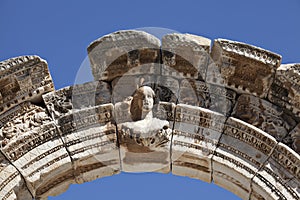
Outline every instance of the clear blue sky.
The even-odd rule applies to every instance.
[[[60,1],[56,0],[48,1],[29,0],[25,1],[8,1],[0,0],[0,61],[16,56],[30,54],[36,54],[47,60],[55,85],[57,89],[74,84],[76,74],[81,64],[87,56],[86,48],[90,42],[105,34],[123,29],[130,29],[144,27],[160,27],[172,29],[182,33],[190,33],[204,36],[212,39],[223,38],[235,40],[255,45],[283,55],[283,63],[289,63],[300,62],[300,0],[253,0],[243,1],[239,0],[175,1],[165,1],[159,0],[143,1],[139,0],[131,1]],[[155,174],[122,174],[111,177],[103,178],[93,182],[80,185],[71,186],[67,192],[53,199],[75,200],[80,199],[159,199],[240,199],[229,192],[212,184],[208,184],[197,180],[169,175]]]

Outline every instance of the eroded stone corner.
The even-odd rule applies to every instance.
[[[51,118],[43,104],[42,95],[46,93],[55,90],[53,84],[46,61],[37,56],[21,56],[1,62],[0,80],[1,84],[0,95],[0,101],[1,105],[0,112],[0,136],[1,150],[10,163],[14,166],[24,179],[31,194],[35,197],[42,195],[57,195],[63,191],[60,184],[67,179],[61,179],[61,181],[51,185],[51,180],[59,177],[70,168],[71,161],[64,147],[57,131],[56,125]]]
[[[141,31],[133,30],[126,30],[112,33],[104,36],[92,42],[87,49],[89,58],[91,63],[92,71],[95,80],[105,80],[110,81],[117,77],[120,77],[124,75],[133,75],[149,73],[152,74],[159,74],[160,70],[159,65],[156,64],[160,62],[160,40],[154,36],[145,32]],[[134,69],[136,66],[138,70]]]
[[[251,196],[261,196],[268,197],[274,199],[299,199],[299,188],[294,184],[299,182],[299,155],[283,143],[279,142],[275,147],[272,153],[268,159],[258,172],[255,175],[252,181],[252,191]]]
[[[269,135],[261,130],[251,125],[233,117],[229,117],[225,123],[224,127],[224,131],[220,139],[216,150],[213,157],[213,177],[214,183],[233,192],[244,199],[248,199],[252,189],[251,184],[252,179],[255,174],[264,164],[273,150],[277,143],[277,141]]]
[[[39,57],[37,56],[22,56],[13,58],[0,62],[0,114],[2,114],[8,110],[21,103],[27,101],[35,103],[38,103],[42,101],[41,96],[43,94],[54,90],[54,86],[49,72],[47,62]]]
[[[10,161],[18,170],[22,175],[26,181],[28,187],[34,197],[56,195],[64,191],[69,185],[68,181],[72,182],[73,177],[69,177],[69,172],[72,168],[71,161],[65,148],[62,142],[56,125],[44,108],[30,103],[29,101],[19,105],[17,109],[9,112],[18,112],[9,114],[14,117],[9,120],[1,129],[2,137],[2,145],[1,150]],[[24,109],[27,111],[21,114]]]
[[[299,117],[300,117],[300,64],[295,63],[293,64],[282,64],[276,71],[276,75],[274,81],[271,86],[268,96],[268,99],[273,103],[285,109]]]
[[[32,195],[28,189],[26,183],[23,178],[22,176],[16,168],[11,164],[9,160],[7,160],[2,152],[0,152],[0,198],[4,200],[11,199],[17,200],[18,199],[30,200],[33,198]]]
[[[178,77],[191,78],[199,80],[205,80],[207,67],[210,60],[210,56],[209,56],[211,40],[207,38],[195,35],[189,34],[171,33],[173,34],[167,34],[163,36],[162,41],[161,50],[162,48],[162,76],[169,76]]]

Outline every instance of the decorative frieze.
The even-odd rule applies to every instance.
[[[259,128],[274,137],[277,141],[281,141],[297,124],[294,118],[288,114],[281,108],[263,99],[250,95],[241,95],[238,99],[236,104],[233,110],[232,116],[236,118],[240,119]]]
[[[18,138],[24,138],[27,132],[28,137],[32,136],[28,134],[30,133],[34,133],[37,135],[39,134],[39,130],[41,126],[47,123],[51,122],[51,119],[46,112],[44,108],[33,105],[34,104],[26,103],[25,106],[26,112],[21,112],[24,110],[20,109],[15,112],[14,117],[10,119],[7,123],[0,128],[0,137],[1,145],[2,147],[6,147],[7,150],[8,146],[12,147],[10,148],[15,148],[17,146],[11,144],[11,142],[15,142]],[[12,159],[17,159],[17,152],[13,149],[11,153],[16,155],[12,157],[8,156]],[[26,153],[27,148],[20,150],[20,153]]]
[[[165,102],[177,103],[178,98],[179,94],[178,95],[179,89],[179,82],[176,78],[169,76],[158,76],[156,85],[154,86],[156,95],[159,100]]]
[[[214,43],[211,54],[213,59],[215,63],[219,69],[219,74],[212,73],[216,71],[212,71],[207,74],[207,78],[206,80],[210,83],[225,84],[225,86],[239,93],[249,93],[255,96],[262,97],[266,97],[268,93],[270,87],[274,79],[276,69],[280,66],[281,60],[281,56],[271,52],[251,45],[233,41],[222,39],[216,39]],[[223,79],[221,81],[217,79]]]
[[[79,110],[85,108],[91,107],[103,104],[110,103],[111,101],[111,89],[109,84],[105,82],[99,81],[93,81],[95,82],[90,82],[82,84],[66,87],[61,89],[54,92],[46,93],[48,94],[43,95],[43,99],[50,114],[53,119],[57,119],[67,114],[69,114],[73,111]]]
[[[283,143],[287,145],[293,149],[293,150],[299,154],[300,152],[300,124],[298,124],[287,136],[287,137],[283,139]]]
[[[18,116],[23,115],[27,112],[31,110],[32,110],[32,103],[28,102],[23,102],[7,111],[4,113],[0,115],[0,127],[3,127],[6,123],[12,119],[16,118]]]
[[[209,109],[216,112],[221,113],[225,115],[229,115],[235,103],[236,93],[233,91],[224,87],[218,86],[219,85],[208,84],[204,82],[190,79],[186,79],[181,81],[180,86],[178,103],[197,106]]]

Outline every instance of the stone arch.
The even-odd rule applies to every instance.
[[[110,41],[106,50],[112,47],[139,45],[130,50],[142,49],[143,45],[149,48],[149,43],[155,47],[157,54],[149,52],[157,62],[157,55],[162,63],[176,69],[175,73],[169,72],[160,65],[159,74],[171,80],[169,85],[178,85],[178,97],[188,95],[185,84],[190,84],[195,92],[188,101],[185,97],[176,102],[161,101],[157,112],[153,113],[154,117],[170,122],[171,138],[165,143],[154,146],[149,143],[150,153],[140,148],[130,148],[131,143],[126,144],[128,148],[122,147],[117,133],[119,124],[128,120],[128,102],[115,102],[111,93],[112,87],[111,81],[119,76],[118,74],[106,79],[99,80],[99,54],[90,53],[94,46],[103,40],[99,39],[88,48],[95,80],[91,82],[55,90],[45,61],[37,56],[23,56],[0,62],[0,86],[7,90],[14,89],[14,94],[0,90],[0,139],[1,143],[0,166],[0,199],[45,199],[49,196],[57,195],[66,190],[69,184],[81,183],[112,175],[124,171],[154,171],[192,177],[208,182],[212,182],[236,194],[243,199],[299,199],[299,187],[300,177],[299,169],[300,107],[299,64],[281,64],[281,56],[266,50],[246,44],[222,39],[216,39],[210,51],[210,40],[187,34],[169,34],[164,37],[161,44],[153,37],[140,31],[123,31],[104,37]],[[191,57],[193,66],[198,66],[197,73],[189,74],[189,65],[182,61],[183,56],[175,51],[181,50]],[[255,77],[248,77],[240,68],[246,65],[251,65],[251,69],[255,69]],[[215,63],[207,62],[202,56],[204,51],[210,54]],[[175,84],[180,73],[189,79]],[[127,61],[121,65],[126,71],[133,64]],[[193,101],[194,95],[201,96],[204,102]],[[136,56],[136,63],[140,62],[141,56]],[[155,141],[161,141],[161,136],[157,136]],[[142,74],[137,72],[131,76],[138,76]],[[135,139],[144,139],[134,135]]]

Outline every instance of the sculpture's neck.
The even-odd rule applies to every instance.
[[[142,114],[142,119],[152,119],[153,118],[153,114],[152,111],[146,112],[143,111]]]

